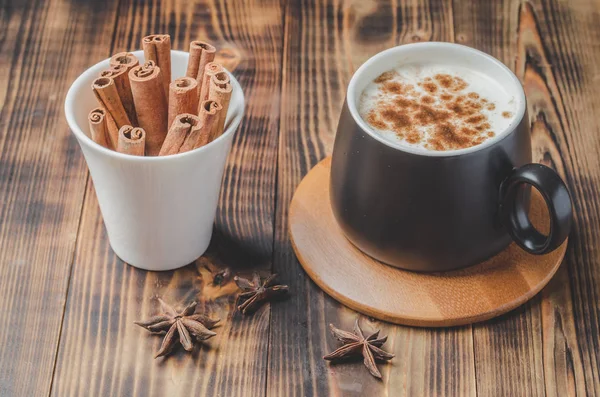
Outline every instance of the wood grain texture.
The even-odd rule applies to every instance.
[[[505,2],[480,3],[454,15],[458,40],[488,52],[502,60],[513,69],[523,83],[526,92],[531,123],[534,160],[555,168],[568,183],[574,200],[575,222],[565,263],[548,287],[522,311],[474,328],[478,393],[487,394],[552,395],[587,395],[598,393],[598,339],[595,324],[598,320],[598,268],[590,263],[598,263],[590,255],[598,244],[596,228],[586,223],[598,217],[597,208],[589,206],[589,189],[581,187],[598,175],[597,158],[591,159],[585,153],[599,144],[593,134],[581,134],[579,128],[597,130],[598,123],[591,110],[597,104],[598,95],[586,81],[592,81],[599,72],[584,43],[596,29],[592,27],[598,16],[598,2]],[[582,292],[587,303],[578,317],[574,300]],[[515,382],[504,382],[505,378],[519,380]],[[574,286],[575,278],[583,284]],[[577,279],[573,274],[586,274]],[[496,18],[482,17],[496,14]]]
[[[388,349],[397,355],[390,365],[382,365],[383,382],[377,381],[365,371],[360,362],[339,366],[326,364],[321,357],[338,346],[327,329],[329,322],[346,329],[351,329],[357,314],[329,298],[310,281],[297,262],[287,233],[288,207],[294,190],[305,174],[320,160],[331,152],[336,127],[347,84],[354,70],[372,55],[386,48],[403,43],[425,40],[451,41],[453,37],[452,7],[449,1],[386,2],[382,1],[295,1],[288,4],[285,22],[284,71],[279,149],[274,272],[281,273],[284,282],[293,286],[294,295],[288,304],[272,305],[271,346],[267,395],[311,396],[318,395],[476,395],[472,335],[470,327],[443,330],[413,329],[372,321],[372,326],[389,335]]]
[[[394,323],[422,327],[444,327],[471,324],[499,316],[523,304],[540,291],[552,277],[560,265],[565,254],[567,243],[551,253],[541,256],[528,254],[514,244],[488,260],[465,269],[433,274],[412,272],[394,268],[371,258],[350,243],[335,220],[329,201],[329,188],[331,156],[316,165],[300,183],[291,202],[289,212],[289,230],[294,250],[302,266],[313,281],[329,295],[345,305],[369,316]],[[549,230],[549,220],[543,198],[534,189],[530,214],[533,223],[542,230]]]
[[[474,339],[478,395],[544,395],[545,389],[543,371],[540,298],[536,297],[522,309],[486,323],[475,325],[473,331]],[[454,16],[456,39],[459,43],[469,45],[488,53],[502,61],[510,68],[515,70],[515,60],[517,56],[517,49],[519,18],[519,3],[515,1],[500,1],[496,2],[473,2],[460,8],[456,7]],[[506,382],[505,379],[515,379],[515,382]],[[516,71],[519,78],[524,77]]]
[[[61,0],[47,1],[17,1],[0,4],[0,265],[0,313],[4,321],[0,333],[0,395],[47,395],[50,389],[62,318],[87,175],[87,171],[78,147],[67,126],[63,114],[64,97],[70,83],[90,63],[103,54],[100,49],[107,43],[103,35],[110,36],[115,16],[115,7],[108,5],[90,7],[96,13],[82,13],[77,4]],[[99,46],[89,46],[93,42]]]
[[[599,36],[600,3],[579,1],[573,2],[552,0],[527,3],[521,7],[521,29],[524,33],[517,66],[525,72],[525,86],[529,96],[534,98],[535,123],[538,128],[534,139],[540,143],[539,159],[554,165],[569,183],[574,202],[575,218],[571,242],[564,269],[555,281],[554,289],[549,288],[542,305],[544,346],[544,377],[548,395],[600,395],[600,298],[599,237],[600,211],[596,197],[600,168],[598,156],[589,154],[598,152],[600,139],[597,133],[600,123],[595,111],[600,104],[600,96],[595,86],[598,80],[600,56],[597,50]],[[564,164],[555,159],[560,152]]]
[[[235,311],[234,302],[237,288],[231,280],[222,287],[211,284],[215,273],[228,265],[235,271],[247,272],[254,268],[269,269],[272,255],[275,178],[279,106],[283,11],[276,1],[243,2],[178,2],[143,4],[121,0],[113,45],[105,48],[106,54],[139,47],[140,39],[149,33],[168,32],[174,49],[186,49],[191,40],[200,39],[210,42],[222,50],[218,56],[236,76],[244,90],[247,105],[245,118],[236,136],[225,174],[213,240],[208,253],[196,262],[176,271],[157,273],[136,270],[118,260],[110,249],[91,183],[88,188],[76,252],[52,394],[57,396],[102,395],[212,395],[243,396],[263,394],[266,386],[266,365],[268,346],[269,311],[267,305],[251,317],[244,317]],[[180,349],[166,359],[152,359],[162,339],[134,325],[133,321],[148,317],[158,311],[158,296],[180,307],[195,299],[200,302],[200,308],[221,319],[222,325],[216,328],[217,335],[190,355]]]
[[[450,0],[171,0],[98,2],[90,0],[0,0],[0,313],[4,321],[0,333],[0,395],[224,395],[228,396],[405,395],[600,395],[600,228],[599,106],[600,4],[597,0],[516,0],[482,1]],[[296,186],[311,167],[330,152],[346,85],[355,69],[371,55],[397,44],[425,40],[455,41],[487,51],[513,68],[524,84],[528,97],[535,159],[557,169],[569,184],[575,204],[575,221],[565,262],[547,288],[522,309],[478,326],[437,330],[402,327],[361,317],[365,330],[380,329],[390,337],[386,347],[397,355],[389,365],[381,365],[383,382],[371,378],[360,363],[327,365],[320,357],[338,346],[327,330],[328,322],[349,330],[358,314],[327,297],[308,278],[296,260],[287,234],[288,206]],[[113,52],[138,48],[144,34],[169,32],[175,49],[185,49],[190,40],[205,39],[221,48],[217,58],[236,73],[248,99],[245,119],[237,134],[226,171],[212,246],[204,258],[179,271],[160,273],[141,272],[120,262],[110,250],[84,160],[64,120],[62,106],[67,89],[79,72]],[[194,299],[224,322],[215,338],[189,356],[180,351],[166,361],[151,359],[161,340],[131,323],[157,311],[158,296],[179,305]],[[217,287],[210,284],[215,271],[228,265],[245,272],[251,267],[279,272],[292,291],[291,300],[264,307],[250,319],[233,313],[233,284]]]

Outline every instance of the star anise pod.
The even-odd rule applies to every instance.
[[[266,302],[287,295],[289,288],[287,285],[276,285],[275,282],[277,275],[275,274],[270,276],[261,283],[261,279],[259,274],[255,272],[252,281],[236,276],[234,279],[238,287],[245,291],[238,295],[238,310],[244,314],[248,314],[253,312]]]
[[[197,303],[193,302],[186,307],[180,314],[172,307],[159,298],[159,302],[164,313],[143,321],[136,322],[134,323],[152,332],[161,334],[166,333],[160,348],[155,357],[156,358],[169,354],[178,341],[187,352],[193,350],[193,343],[194,339],[199,342],[210,338],[217,334],[211,330],[219,321],[219,319],[214,320],[202,314],[194,314]]]
[[[387,336],[379,338],[379,330],[365,338],[357,319],[355,323],[353,333],[338,329],[330,324],[331,331],[334,337],[344,343],[341,347],[323,357],[325,360],[338,361],[350,358],[354,358],[362,356],[364,359],[364,364],[372,375],[381,379],[381,374],[377,368],[375,360],[388,361],[392,359],[395,355],[381,350],[381,346],[387,341]]]

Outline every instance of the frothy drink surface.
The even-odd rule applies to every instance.
[[[471,147],[482,143],[500,133],[516,121],[514,117],[518,104],[514,96],[510,94],[495,80],[484,74],[465,67],[433,64],[408,64],[391,70],[380,75],[365,88],[361,96],[358,107],[361,117],[379,134],[388,140],[401,145],[421,148],[434,151],[454,150]]]

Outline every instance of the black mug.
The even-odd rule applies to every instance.
[[[567,237],[572,223],[572,203],[564,182],[551,168],[538,164],[532,164],[531,142],[525,95],[518,78],[501,62],[482,52],[462,45],[430,42],[402,45],[377,54],[360,67],[351,79],[339,123],[333,151],[330,185],[330,200],[335,218],[348,239],[365,253],[389,265],[416,271],[444,271],[473,265],[493,256],[507,247],[512,240],[526,251],[535,254],[544,254],[557,248]],[[373,130],[360,116],[357,107],[363,89],[379,75],[405,62],[417,63],[422,61],[446,63],[469,67],[492,78],[508,90],[518,102],[513,123],[504,131],[476,146],[448,151],[435,151],[394,144]],[[537,231],[530,221],[527,213],[532,185],[544,198],[550,217],[550,233],[546,236]]]

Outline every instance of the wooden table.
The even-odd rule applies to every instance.
[[[0,383],[0,396],[189,395],[249,396],[380,395],[584,396],[600,393],[600,160],[600,91],[600,2],[596,0],[472,1],[449,0],[373,1],[182,1],[0,0]],[[535,159],[556,168],[569,184],[575,204],[575,220],[566,260],[548,287],[525,306],[495,320],[462,328],[424,329],[396,326],[365,318],[328,297],[308,279],[294,256],[286,229],[288,204],[299,181],[314,164],[331,152],[335,129],[346,86],[354,70],[371,55],[397,44],[427,40],[453,41],[480,48],[505,62],[521,78],[528,96]],[[185,49],[191,39],[207,39],[222,49],[221,57],[234,72],[246,92],[247,110],[227,165],[211,249],[202,259],[178,271],[155,273],[138,270],[120,261],[111,251],[84,158],[64,119],[63,104],[68,85],[88,66],[118,51],[139,48],[142,36],[157,32],[169,32],[175,49]],[[179,304],[198,299],[202,308],[223,320],[217,336],[191,355],[179,350],[168,359],[152,359],[160,340],[132,323],[158,311],[157,297]],[[390,365],[380,365],[383,382],[371,377],[360,362],[330,366],[320,357],[338,346],[327,331],[329,322],[349,329],[358,316],[366,328],[379,328],[390,337],[386,347],[397,355]],[[221,287],[211,285],[214,273],[227,266],[246,275],[254,269],[278,273],[292,291],[290,300],[265,306],[253,316],[242,316],[234,310],[235,285],[231,282]]]

